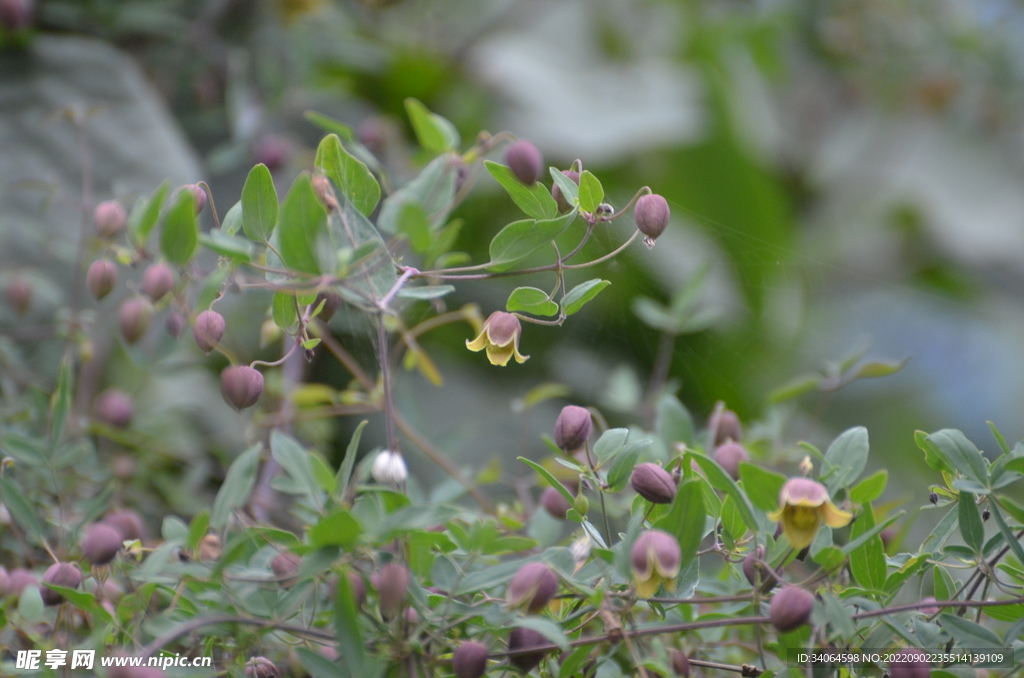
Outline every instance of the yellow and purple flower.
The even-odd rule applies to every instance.
[[[484,323],[479,335],[471,341],[467,340],[466,345],[469,350],[476,352],[486,349],[486,355],[491,364],[505,366],[513,356],[520,365],[530,357],[521,355],[519,351],[519,340],[522,333],[522,329],[519,319],[514,314],[497,311],[490,315]]]
[[[819,482],[806,478],[791,478],[785,483],[780,492],[778,509],[767,516],[774,522],[782,522],[783,532],[792,546],[797,549],[803,549],[811,544],[823,522],[830,527],[837,528],[847,525],[852,520],[852,514],[837,508],[830,500],[827,489]]]
[[[675,537],[661,530],[653,529],[641,534],[635,542],[631,553],[632,571],[636,592],[639,597],[645,599],[652,598],[663,582],[667,590],[674,591],[676,580],[681,564],[681,549]]]

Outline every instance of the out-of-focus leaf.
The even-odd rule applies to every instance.
[[[61,361],[56,389],[53,395],[50,412],[50,431],[51,449],[56,449],[63,436],[72,402],[73,388],[74,379],[70,359],[66,357]]]
[[[38,544],[45,538],[44,528],[38,517],[36,511],[26,499],[16,484],[8,478],[0,477],[0,501],[7,509],[14,521],[25,533],[31,539]]]
[[[900,371],[909,361],[909,357],[899,361],[872,361],[864,363],[857,368],[855,374],[855,378],[872,378],[888,376]]]
[[[1002,514],[999,501],[989,501],[990,509],[1006,541],[1017,558],[1020,562],[1024,563],[1024,549],[1019,540],[1007,524]]]
[[[357,455],[362,433],[369,421],[363,420],[359,424],[354,431],[347,447],[344,459],[337,475],[337,488],[342,491],[347,490],[350,482]]]
[[[305,118],[328,133],[336,134],[347,141],[353,141],[355,138],[352,128],[348,125],[323,114],[308,109],[304,114]]]
[[[315,547],[338,546],[348,549],[353,546],[361,533],[360,525],[347,510],[339,509],[318,521],[309,531],[310,544]]]
[[[160,244],[161,252],[171,262],[178,265],[184,265],[190,260],[196,250],[198,239],[198,230],[193,193],[189,190],[180,190],[172,207],[165,216],[161,231]]]
[[[251,261],[252,247],[251,243],[244,239],[230,235],[219,229],[213,229],[207,234],[199,234],[198,239],[200,244],[218,254],[231,259],[247,263]]]
[[[152,230],[157,224],[162,206],[168,192],[169,184],[165,180],[149,198],[139,198],[132,209],[128,221],[128,231],[133,233],[137,242],[144,244]]]
[[[232,511],[245,504],[255,483],[256,473],[262,449],[262,444],[256,444],[238,456],[232,463],[218,492],[213,505],[210,518],[210,526],[216,530],[220,530],[226,525]]]
[[[541,465],[523,457],[518,457],[518,460],[526,464],[538,472],[541,476],[550,486],[555,488],[571,506],[574,504],[575,498],[554,476]]]
[[[430,300],[439,298],[447,295],[455,291],[455,287],[451,285],[427,285],[429,286],[413,287],[403,286],[396,295],[401,298],[419,300]]]
[[[295,439],[276,428],[271,434],[270,440],[273,457],[301,487],[308,498],[319,507],[321,503],[319,497],[321,489],[312,474],[308,458],[310,453],[300,445]]]
[[[779,403],[799,396],[818,389],[821,382],[821,376],[815,373],[807,373],[795,377],[770,393],[767,398],[769,403]]]
[[[426,150],[433,152],[440,152],[457,148],[460,142],[460,137],[454,125],[444,117],[432,112],[421,102],[414,98],[407,98],[404,103],[407,112],[420,145]]]
[[[221,230],[228,235],[234,236],[238,231],[242,229],[242,203],[239,199],[227,212],[221,222]]]
[[[399,219],[404,205],[409,202],[418,205],[422,210],[433,230],[438,230],[445,224],[454,204],[455,188],[458,170],[462,163],[458,155],[446,153],[435,159],[424,168],[418,176],[386,198],[382,203],[376,225],[383,233],[394,234],[399,232]]]
[[[271,174],[267,166],[261,163],[254,166],[250,171],[243,187],[241,195],[243,229],[246,236],[253,240],[264,242],[268,241],[277,224],[279,201]]]
[[[952,614],[944,613],[938,617],[938,623],[965,648],[984,648],[1003,649],[1003,643],[994,632],[976,623]]]
[[[689,444],[693,442],[694,426],[692,417],[684,405],[674,395],[666,394],[659,401],[656,414],[655,429],[665,446],[670,449],[678,442]]]

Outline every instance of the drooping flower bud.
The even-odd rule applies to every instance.
[[[19,597],[24,589],[29,586],[39,586],[39,582],[36,576],[29,570],[22,568],[15,568],[8,573],[8,594],[15,597]]]
[[[226,402],[237,410],[241,410],[253,406],[259,399],[264,389],[264,377],[258,370],[246,365],[239,365],[226,368],[221,372],[221,392]]]
[[[635,542],[631,554],[632,570],[635,588],[638,596],[645,599],[652,597],[663,582],[670,592],[675,589],[675,580],[681,565],[681,549],[675,537],[661,530],[653,529],[642,533]]]
[[[246,664],[243,671],[245,678],[280,678],[280,672],[274,663],[263,656],[251,658]]]
[[[407,567],[403,564],[392,561],[378,569],[371,577],[371,583],[377,592],[382,615],[386,618],[392,618],[398,614],[405,605],[409,587],[410,577]]]
[[[113,289],[117,282],[118,275],[116,264],[103,259],[92,262],[87,272],[87,287],[95,299],[101,300],[109,294]]]
[[[723,408],[724,403],[720,403],[710,417],[708,423],[708,430],[713,434],[713,443],[715,447],[730,441],[737,442],[742,442],[742,426],[737,414],[731,410]]]
[[[185,319],[181,314],[176,311],[171,311],[167,316],[165,322],[165,329],[169,335],[176,339],[180,336],[186,323]]]
[[[327,290],[318,293],[313,305],[314,310],[323,302],[323,307],[318,316],[325,323],[330,321],[342,303],[342,299],[337,293]]]
[[[522,139],[514,142],[507,148],[505,155],[506,162],[519,181],[528,186],[532,186],[539,178],[543,170],[543,158],[538,148],[531,142]]]
[[[888,672],[891,678],[927,678],[931,675],[930,664],[925,653],[919,650],[904,650],[893,655],[893,661],[888,664]]]
[[[202,187],[196,184],[187,184],[182,186],[180,190],[188,190],[192,193],[195,212],[197,215],[203,211],[207,201],[207,196]]]
[[[837,528],[847,525],[852,519],[852,514],[836,507],[830,500],[826,486],[809,478],[791,478],[781,487],[779,499],[780,507],[767,515],[770,520],[781,523],[783,531],[791,545],[798,550],[810,546],[823,522],[830,527]]]
[[[72,563],[56,563],[48,568],[44,574],[42,581],[43,583],[75,589],[81,584],[82,574],[78,566]],[[46,606],[52,606],[60,604],[64,599],[62,595],[51,589],[44,587],[39,591]]]
[[[592,430],[592,420],[590,411],[585,408],[573,405],[568,405],[563,408],[556,421],[554,429],[554,439],[557,446],[565,452],[571,452],[583,447],[588,440]]]
[[[466,341],[466,347],[470,350],[476,352],[486,350],[487,357],[491,365],[506,366],[511,358],[515,358],[516,362],[522,364],[530,357],[524,356],[519,352],[519,342],[522,332],[522,328],[519,318],[513,314],[495,310],[484,322],[480,333],[475,339]]]
[[[552,487],[547,487],[542,494],[540,502],[544,509],[553,517],[560,520],[565,520],[568,512],[571,506],[558,490]]]
[[[220,342],[225,332],[225,321],[222,315],[212,310],[207,310],[198,315],[193,326],[193,333],[196,343],[203,352],[209,355]]]
[[[119,202],[115,200],[107,200],[96,205],[93,216],[96,232],[101,238],[108,239],[113,238],[124,229],[126,223],[127,217],[125,210]]]
[[[156,302],[163,298],[174,287],[175,281],[175,277],[174,273],[168,265],[161,262],[149,266],[144,273],[141,285],[141,291],[154,302]]]
[[[544,635],[532,629],[520,627],[516,627],[510,633],[508,643],[508,651],[516,653],[509,656],[509,662],[524,673],[527,673],[537,666],[544,658],[546,651],[540,650],[531,652],[527,650],[538,647],[542,647],[550,644]]]
[[[399,486],[408,479],[408,471],[404,459],[400,453],[388,450],[384,450],[377,455],[371,468],[371,475],[376,482],[382,485]]]
[[[80,543],[83,556],[94,565],[102,565],[108,563],[114,559],[122,548],[121,533],[109,525],[101,522],[88,526]]]
[[[809,592],[797,586],[788,585],[778,591],[772,598],[769,610],[769,618],[773,626],[780,632],[789,632],[809,623],[814,604],[814,596]]]
[[[121,333],[127,344],[134,344],[146,334],[153,310],[149,301],[140,296],[135,296],[124,301],[121,305],[119,311],[119,324]]]
[[[745,576],[752,586],[761,586],[762,591],[767,592],[776,586],[779,580],[775,573],[773,572],[763,564],[766,553],[764,545],[760,545],[755,549],[749,551],[742,562],[742,569]]]
[[[301,557],[296,554],[289,552],[280,552],[272,560],[270,564],[271,568],[274,573],[279,585],[285,588],[290,587],[296,583],[296,578],[301,562]]]
[[[677,491],[676,485],[671,475],[660,466],[653,463],[647,462],[636,466],[631,477],[631,484],[634,490],[647,500],[655,504],[671,504],[675,498]]]
[[[459,646],[453,654],[452,663],[452,668],[456,678],[481,678],[487,669],[488,648],[482,644],[474,641],[466,641]]]
[[[649,194],[640,197],[634,207],[634,216],[638,230],[653,241],[659,237],[669,223],[670,211],[668,204],[664,197],[656,194]]]
[[[740,478],[739,466],[743,462],[749,461],[749,456],[744,447],[738,443],[732,442],[728,442],[717,447],[713,455],[714,460],[736,481]]]
[[[939,613],[939,608],[935,606],[925,607],[919,609],[923,614],[931,616]],[[927,602],[935,603],[936,599],[931,596],[922,599],[921,602],[924,603],[929,603]]]
[[[689,678],[690,674],[690,663],[686,654],[679,650],[675,649],[671,653],[671,662],[673,670],[677,676],[681,676],[683,678]]]
[[[528,613],[535,613],[544,609],[558,590],[558,580],[553,571],[545,564],[541,562],[532,562],[523,565],[509,583],[506,596],[506,602],[510,608],[525,608]]]
[[[27,312],[31,304],[32,292],[32,286],[23,278],[18,276],[11,281],[7,288],[6,293],[8,304],[19,314],[23,314]]]
[[[142,540],[144,536],[145,532],[142,521],[138,513],[130,509],[115,510],[107,515],[100,521],[112,527],[120,533],[122,541],[135,540]]]
[[[568,212],[572,207],[566,199],[557,183],[552,183],[551,193],[556,202],[560,212]],[[562,170],[562,174],[578,185],[580,182],[580,174],[573,170]]]
[[[128,394],[117,389],[111,388],[100,394],[96,401],[94,409],[96,419],[113,428],[125,428],[129,426],[133,417],[134,411],[132,399]]]

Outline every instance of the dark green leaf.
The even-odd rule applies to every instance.
[[[625,446],[614,460],[608,474],[609,491],[614,492],[619,492],[624,488],[630,477],[635,466],[640,453],[649,443],[649,441],[638,441],[638,442]]]
[[[160,244],[161,252],[171,262],[178,265],[184,265],[189,261],[195,252],[198,240],[198,230],[193,193],[189,190],[180,190],[174,204],[166,214],[161,231]]]
[[[588,170],[584,170],[581,174],[580,179],[579,192],[580,210],[593,214],[604,199],[604,191],[600,181]]]
[[[352,435],[346,450],[345,456],[337,475],[337,487],[343,492],[347,491],[351,478],[357,455],[362,433],[369,421],[363,420],[358,425]]]
[[[1006,541],[1016,557],[1022,563],[1024,563],[1024,549],[1019,540],[1007,524],[1002,514],[998,501],[989,501],[990,509]]]
[[[543,184],[536,182],[531,186],[526,186],[517,178],[509,167],[487,160],[484,165],[490,173],[506,191],[520,209],[530,217],[540,220],[554,218],[558,213],[557,204],[547,188]]]
[[[188,531],[188,537],[186,543],[187,548],[194,551],[208,532],[210,521],[210,511],[204,510],[194,516],[190,523]]]
[[[272,317],[275,323],[282,329],[287,330],[298,321],[298,312],[296,307],[297,301],[294,293],[283,291],[279,291],[274,294],[272,301]]]
[[[320,519],[309,531],[310,544],[315,547],[334,546],[350,549],[355,543],[361,533],[360,525],[347,510],[341,509],[335,511],[328,516]]]
[[[958,471],[968,478],[977,481],[986,487],[988,484],[988,473],[983,457],[977,448],[959,430],[949,429],[944,429],[927,436],[927,439],[935,445],[936,450],[950,467]]]
[[[565,295],[562,300],[562,306],[567,316],[572,315],[579,311],[583,306],[594,298],[604,289],[611,284],[610,281],[598,279],[592,279],[576,286]]]
[[[877,590],[882,590],[886,581],[887,571],[884,548],[881,538],[876,534],[865,539],[859,546],[849,550],[850,562],[850,568],[857,582],[866,589]],[[856,539],[869,533],[875,526],[872,508],[868,505],[853,524],[851,531],[851,537]]]
[[[338,656],[347,671],[347,676],[356,676],[361,674],[365,660],[363,643],[360,631],[356,601],[346,574],[342,572],[337,579],[334,610],[334,625],[337,638]]]
[[[347,152],[337,135],[331,134],[322,139],[317,149],[314,163],[340,190],[345,199],[352,203],[358,211],[367,216],[371,215],[380,198],[380,186],[373,174],[364,163]]]
[[[765,511],[773,511],[779,507],[779,494],[787,479],[782,475],[762,468],[751,463],[743,462],[740,465],[740,475],[743,485],[752,504],[756,507]]]
[[[335,474],[326,461],[318,454],[309,454],[310,470],[319,487],[329,494],[333,494],[337,488],[337,483],[335,478]],[[312,339],[302,343],[305,348],[313,348],[319,343],[320,339]]]
[[[241,195],[242,213],[242,225],[245,235],[255,241],[267,242],[277,224],[279,201],[271,174],[267,166],[261,163],[254,166],[250,171],[243,187]]]
[[[574,211],[555,219],[537,221],[533,219],[521,220],[506,225],[492,240],[489,247],[491,260],[488,266],[491,270],[502,271],[510,269],[512,265],[531,254],[538,249],[551,242],[565,231],[576,215]]]
[[[283,264],[289,268],[301,272],[317,275],[322,273],[320,253],[324,253],[333,259],[333,248],[330,243],[326,227],[327,215],[312,187],[309,174],[301,174],[295,181],[281,206],[279,224],[274,235]]]
[[[720,518],[723,528],[733,540],[738,540],[743,537],[746,531],[746,526],[732,497],[727,495],[721,507]]]
[[[519,287],[512,291],[507,301],[506,308],[509,312],[521,311],[535,315],[552,316],[558,314],[558,305],[549,299],[547,293],[542,290],[531,287]]]
[[[851,541],[842,547],[843,553],[848,555],[861,546],[878,535],[885,529],[897,521],[905,512],[901,511],[895,515],[890,517],[880,524],[872,526],[853,538]]]
[[[426,150],[434,152],[440,152],[456,148],[460,142],[459,134],[453,124],[442,116],[432,112],[416,98],[407,98],[404,103],[407,112],[420,145]]]
[[[256,444],[238,456],[231,464],[214,501],[210,519],[210,526],[216,530],[220,530],[226,525],[231,512],[245,504],[255,483],[256,474],[262,449],[262,444]]]
[[[137,242],[144,244],[152,230],[157,224],[162,206],[167,194],[169,186],[166,180],[156,190],[149,199],[141,198],[135,203],[128,220],[128,230],[133,233]]]
[[[976,553],[980,553],[984,542],[984,525],[974,495],[968,492],[960,492],[958,503],[958,512],[960,532],[966,544]]]
[[[702,469],[709,483],[714,487],[732,496],[741,515],[748,528],[753,532],[758,532],[758,526],[751,506],[747,497],[739,488],[730,476],[711,458],[690,452],[686,454],[687,460],[683,463],[688,465],[690,460],[695,461]]]
[[[852,501],[861,504],[866,504],[879,498],[884,491],[887,483],[888,475],[888,471],[883,469],[863,480],[853,487],[850,491],[850,497]]]

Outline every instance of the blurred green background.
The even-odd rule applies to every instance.
[[[849,425],[869,426],[873,466],[891,469],[890,498],[926,504],[922,456],[912,441],[915,429],[960,428],[982,448],[995,447],[985,420],[992,420],[1010,441],[1024,437],[1024,350],[1024,190],[1024,8],[1006,0],[650,0],[39,0],[33,34],[0,57],[0,156],[4,185],[3,239],[22,242],[25,222],[46,229],[78,228],[73,213],[16,192],[40,181],[77,190],[76,141],[45,116],[62,102],[111,106],[94,115],[114,131],[98,140],[97,158],[135,153],[97,168],[96,199],[147,193],[164,177],[209,180],[221,214],[233,204],[254,161],[272,164],[280,192],[311,163],[321,132],[303,116],[312,109],[349,123],[400,184],[423,164],[402,107],[413,96],[456,123],[464,139],[506,129],[539,145],[548,164],[566,168],[576,157],[600,177],[612,204],[622,206],[644,184],[668,198],[673,223],[651,252],[639,244],[594,273],[614,284],[561,329],[526,326],[521,346],[530,362],[500,370],[464,348],[467,325],[445,326],[422,340],[446,379],[439,389],[414,372],[398,374],[400,409],[454,459],[477,470],[499,457],[507,473],[524,476],[513,456],[546,452],[540,440],[564,402],[598,406],[614,424],[645,424],[661,386],[677,394],[699,421],[722,399],[748,423],[761,452],[772,448],[794,469],[801,439],[823,446]],[[201,434],[181,443],[167,413],[181,407],[195,426],[197,393],[217,402],[215,376],[222,364],[203,360],[193,348],[150,344],[146,354],[123,355],[112,341],[109,381],[151,398],[142,415],[181,457],[208,470],[178,471],[206,492],[210,472],[240,449],[241,425],[227,409],[205,412]],[[491,237],[517,214],[504,192],[483,172],[471,197],[454,215],[466,221],[457,247],[482,260]],[[529,279],[460,284],[448,308],[476,301],[485,315],[500,308],[514,285],[549,283]],[[262,310],[258,300],[235,304],[227,335],[237,350],[254,352]],[[4,276],[62,257],[36,243],[7,251]],[[341,451],[358,418],[303,429],[307,439]],[[545,381],[565,384],[570,396],[519,412],[515,401]],[[88,59],[123,68],[111,45],[140,66],[143,76],[114,86]],[[360,333],[348,334],[345,313],[334,324],[358,359],[373,367],[372,343]],[[585,252],[596,256],[623,241],[632,224],[620,224],[599,232]],[[344,387],[350,377],[321,355],[306,377]],[[165,389],[133,366],[153,358],[178,380]],[[851,380],[865,364],[867,376],[907,359],[905,368],[887,377]],[[442,477],[410,451],[424,485]],[[171,504],[187,511],[190,495],[166,489]],[[433,309],[411,307],[410,319],[429,317]],[[657,355],[671,346],[663,373]],[[7,308],[4,326],[21,323]],[[23,159],[43,155],[38,167]]]

